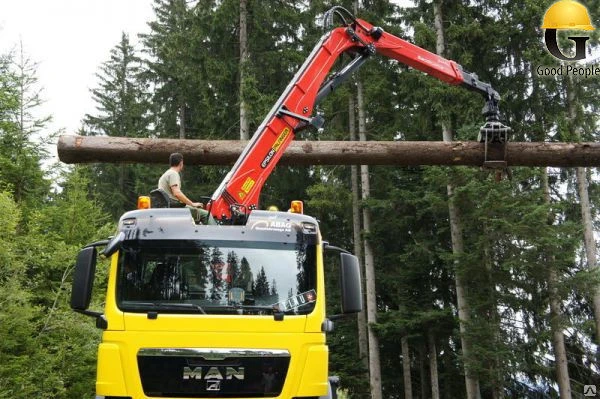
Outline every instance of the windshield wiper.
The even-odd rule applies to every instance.
[[[207,314],[206,313],[202,306],[192,303],[169,303],[155,302],[151,303],[143,302],[137,302],[131,305],[138,307],[151,307],[155,309],[170,310],[178,310],[183,309],[192,310],[196,310],[203,314]]]
[[[259,311],[278,312],[279,310],[278,308],[272,305],[225,305],[221,306],[215,306],[215,309],[220,308],[218,309],[239,310],[252,310]]]
[[[219,306],[214,308],[242,311],[246,310],[251,311],[261,311],[268,312],[274,316],[275,320],[279,321],[283,319],[283,313],[277,306],[273,305],[226,305],[224,306]]]
[[[282,310],[276,305],[231,305],[209,306],[201,306],[197,304],[185,302],[181,303],[146,302],[136,302],[127,305],[143,310],[146,310],[150,313],[154,313],[154,317],[159,310],[169,311],[185,309],[188,310],[196,310],[203,314],[207,314],[207,312],[218,311],[222,310],[237,311],[243,312],[245,310],[259,312],[268,312],[268,314],[272,314],[275,320],[279,321],[283,320],[284,312],[286,312],[290,309]],[[153,310],[147,310],[149,308]]]
[[[203,314],[207,314],[206,313],[202,306],[192,303],[159,303],[158,305],[162,307],[182,308],[199,310],[198,311]]]

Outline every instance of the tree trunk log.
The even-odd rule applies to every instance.
[[[471,370],[471,343],[467,333],[469,327],[471,310],[468,298],[466,294],[466,285],[465,280],[460,270],[458,260],[455,260],[455,281],[461,345],[464,362],[465,380],[467,399],[481,399],[479,383],[478,379]],[[453,254],[458,255],[464,253],[463,230],[463,225],[459,207],[455,202],[453,195],[455,191],[455,187],[449,182],[447,186],[449,217],[452,247]],[[438,55],[444,56],[446,43],[445,42],[443,22],[443,12],[442,8],[444,0],[436,0],[433,4],[433,8],[436,33],[436,51]],[[442,121],[442,128],[443,142],[453,144],[453,134],[450,121]],[[503,159],[501,154],[500,157],[495,159]],[[485,161],[486,155],[482,161]]]
[[[586,255],[587,266],[590,271],[595,272],[598,267],[596,251],[596,241],[594,235],[594,228],[589,197],[588,184],[589,184],[585,168],[579,167],[576,170],[577,184],[580,202],[584,235],[584,244]],[[596,343],[600,344],[600,288],[596,288],[593,293],[593,306],[596,330]]]
[[[240,10],[239,23],[239,38],[240,42],[239,49],[240,58],[239,63],[239,95],[240,107],[239,111],[240,121],[240,140],[249,140],[249,122],[248,105],[246,101],[245,86],[246,74],[248,67],[249,53],[247,25],[248,15],[247,4],[248,6],[248,0],[240,0],[239,6]]]
[[[555,247],[541,249],[547,258],[545,262],[548,268],[548,282],[550,309],[550,327],[552,335],[552,346],[554,351],[556,380],[559,388],[559,395],[560,399],[571,399],[572,396],[568,366],[568,362],[563,329],[563,313],[561,303],[561,299],[557,288],[559,281],[555,263],[555,258],[553,254]],[[544,198],[547,205],[551,204],[550,186],[547,169],[544,169],[542,176],[542,185],[544,192]],[[549,214],[548,219],[548,224],[553,224],[554,215]]]
[[[428,339],[429,355],[430,370],[431,392],[431,399],[440,399],[439,382],[439,376],[437,364],[437,348],[435,336],[434,332],[430,328],[427,335]]]
[[[361,220],[359,176],[358,165],[351,165],[351,185],[352,211],[354,251],[355,256],[359,259],[361,272],[364,276],[364,261],[362,255]],[[364,309],[357,314],[357,325],[358,337],[359,357],[362,365],[366,371],[365,376],[367,380],[369,378],[367,322],[366,316],[366,312]],[[356,117],[354,96],[349,96],[349,124],[350,140],[355,141],[357,137],[355,118]],[[362,281],[362,292],[365,293],[364,281]]]
[[[371,141],[361,142],[339,141],[294,141],[282,156],[280,163],[290,165],[384,165],[407,166],[427,165],[466,166],[482,166],[484,162],[484,144],[477,142],[399,141]],[[172,152],[180,152],[184,154],[187,165],[233,165],[248,142],[233,140],[187,140],[64,135],[59,138],[57,146],[59,158],[64,163],[151,163],[167,164],[169,156]],[[509,142],[506,146],[506,160],[508,166],[552,166],[557,167],[600,166],[600,143]],[[488,159],[500,160],[503,156],[502,145],[494,144],[488,148]]]
[[[595,271],[598,267],[596,249],[596,241],[594,235],[593,219],[589,197],[588,184],[589,184],[586,169],[579,166],[576,170],[576,178],[581,210],[585,249],[587,265],[590,271]],[[578,110],[583,107],[577,102],[575,91],[575,83],[572,76],[569,76],[567,87],[567,99],[571,129],[580,140],[582,129],[577,118]],[[596,343],[600,345],[600,287],[593,292],[593,307],[596,330]]]
[[[404,334],[401,338],[401,347],[403,370],[404,392],[404,399],[413,399],[412,383],[411,372],[411,366],[408,336]]]
[[[382,399],[382,385],[379,340],[372,326],[377,322],[377,298],[376,294],[374,252],[370,242],[367,238],[370,232],[371,220],[371,210],[367,207],[362,208],[363,220],[363,233],[365,278],[366,298],[367,333],[369,354],[368,354],[371,396],[371,399]],[[357,97],[359,132],[359,140],[366,143],[366,114],[364,102],[364,95],[361,81],[357,81]],[[361,164],[360,168],[361,184],[361,197],[363,201],[369,200],[370,194],[370,178],[368,165]]]
[[[419,399],[427,399],[430,397],[429,392],[430,378],[428,375],[426,367],[426,357],[428,356],[426,346],[424,342],[421,342],[419,346],[418,356],[419,358],[419,365],[420,387],[420,394]]]

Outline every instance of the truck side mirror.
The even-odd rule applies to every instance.
[[[341,253],[340,281],[341,285],[342,314],[357,313],[363,310],[363,300],[359,262],[357,257],[348,253]]]
[[[108,258],[109,257],[113,254],[120,249],[122,243],[125,239],[125,233],[121,231],[115,236],[110,239],[106,244],[106,246],[103,252],[101,253],[102,257]]]
[[[95,247],[86,247],[79,252],[76,263],[74,272],[70,305],[73,310],[83,313],[85,313],[89,306],[91,299],[96,266],[97,252]]]

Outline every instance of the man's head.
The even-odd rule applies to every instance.
[[[172,153],[169,158],[169,162],[171,167],[178,167],[183,165],[183,155],[180,153]]]

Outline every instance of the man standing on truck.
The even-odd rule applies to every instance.
[[[180,153],[172,153],[169,158],[170,167],[159,179],[158,184],[158,188],[162,190],[168,194],[171,203],[171,207],[186,207],[190,209],[195,220],[204,223],[208,223],[208,211],[203,209],[204,205],[199,202],[192,202],[181,190],[181,180],[180,173],[183,169],[184,165],[183,155]]]

